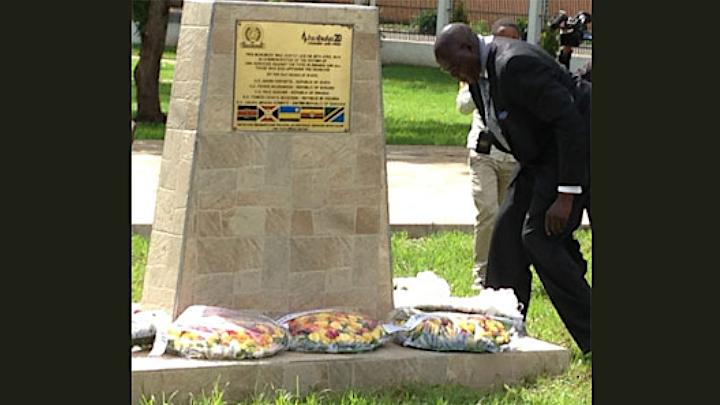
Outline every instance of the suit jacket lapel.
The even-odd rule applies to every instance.
[[[488,74],[488,78],[490,86],[490,94],[496,113],[503,110],[503,104],[498,90],[496,70],[496,59],[497,45],[494,43],[490,43],[490,50],[488,56],[486,69]]]
[[[507,126],[504,121],[507,114],[502,96],[499,89],[496,68],[496,62],[497,44],[493,42],[489,45],[490,48],[488,56],[486,69],[488,75],[490,99],[493,107],[498,124],[503,132],[501,133],[512,150],[512,143]],[[503,146],[501,150],[508,152]]]

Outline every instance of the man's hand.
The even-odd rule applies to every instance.
[[[562,233],[568,221],[573,205],[574,195],[567,193],[559,193],[555,201],[549,208],[546,213],[545,220],[545,231],[548,236],[557,235]]]

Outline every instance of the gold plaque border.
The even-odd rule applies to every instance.
[[[354,63],[355,24],[351,23],[343,24],[328,24],[327,22],[313,21],[307,21],[301,22],[295,21],[275,20],[236,19],[234,22],[233,62],[232,71],[232,87],[233,91],[232,100],[232,105],[230,117],[232,131],[247,131],[257,133],[290,132],[298,132],[318,134],[342,134],[351,132],[352,124],[350,112],[352,107]],[[350,43],[349,90],[347,105],[345,108],[346,119],[347,125],[336,131],[329,127],[307,125],[303,126],[281,125],[260,129],[249,127],[238,127],[236,119],[237,110],[236,89],[238,53],[237,52],[238,29],[240,22],[251,23],[251,22],[266,23],[286,23],[304,25],[340,26],[350,28],[352,34]],[[318,128],[330,128],[327,130],[318,130]]]

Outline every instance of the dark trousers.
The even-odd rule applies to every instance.
[[[591,311],[592,291],[585,278],[587,267],[580,251],[580,245],[572,235],[581,223],[583,208],[586,204],[587,194],[575,195],[572,211],[564,232],[560,235],[547,236],[545,232],[545,213],[557,196],[555,174],[552,170],[540,167],[522,167],[511,185],[505,200],[499,209],[490,246],[486,286],[492,288],[512,288],[523,306],[522,312],[525,317],[530,302],[531,282],[530,264],[534,265],[539,278],[543,284],[551,301],[571,335],[584,353],[592,350],[591,328]]]

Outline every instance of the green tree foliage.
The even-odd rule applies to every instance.
[[[415,26],[420,34],[430,35],[434,35],[436,30],[437,20],[437,10],[424,10],[413,20],[412,25]]]
[[[556,57],[559,49],[559,41],[557,33],[555,30],[549,28],[549,26],[544,28],[541,32],[540,39],[540,46],[548,52],[551,56]]]
[[[486,20],[482,19],[480,20],[475,22],[471,24],[470,25],[474,32],[483,35],[488,35],[491,33],[491,29],[490,25]]]
[[[520,30],[521,37],[523,40],[527,40],[528,20],[528,19],[524,17],[521,17],[516,19],[516,24]]]
[[[463,2],[459,0],[455,0],[453,6],[453,11],[450,23],[451,22],[459,22],[469,24],[469,19],[465,11]]]

